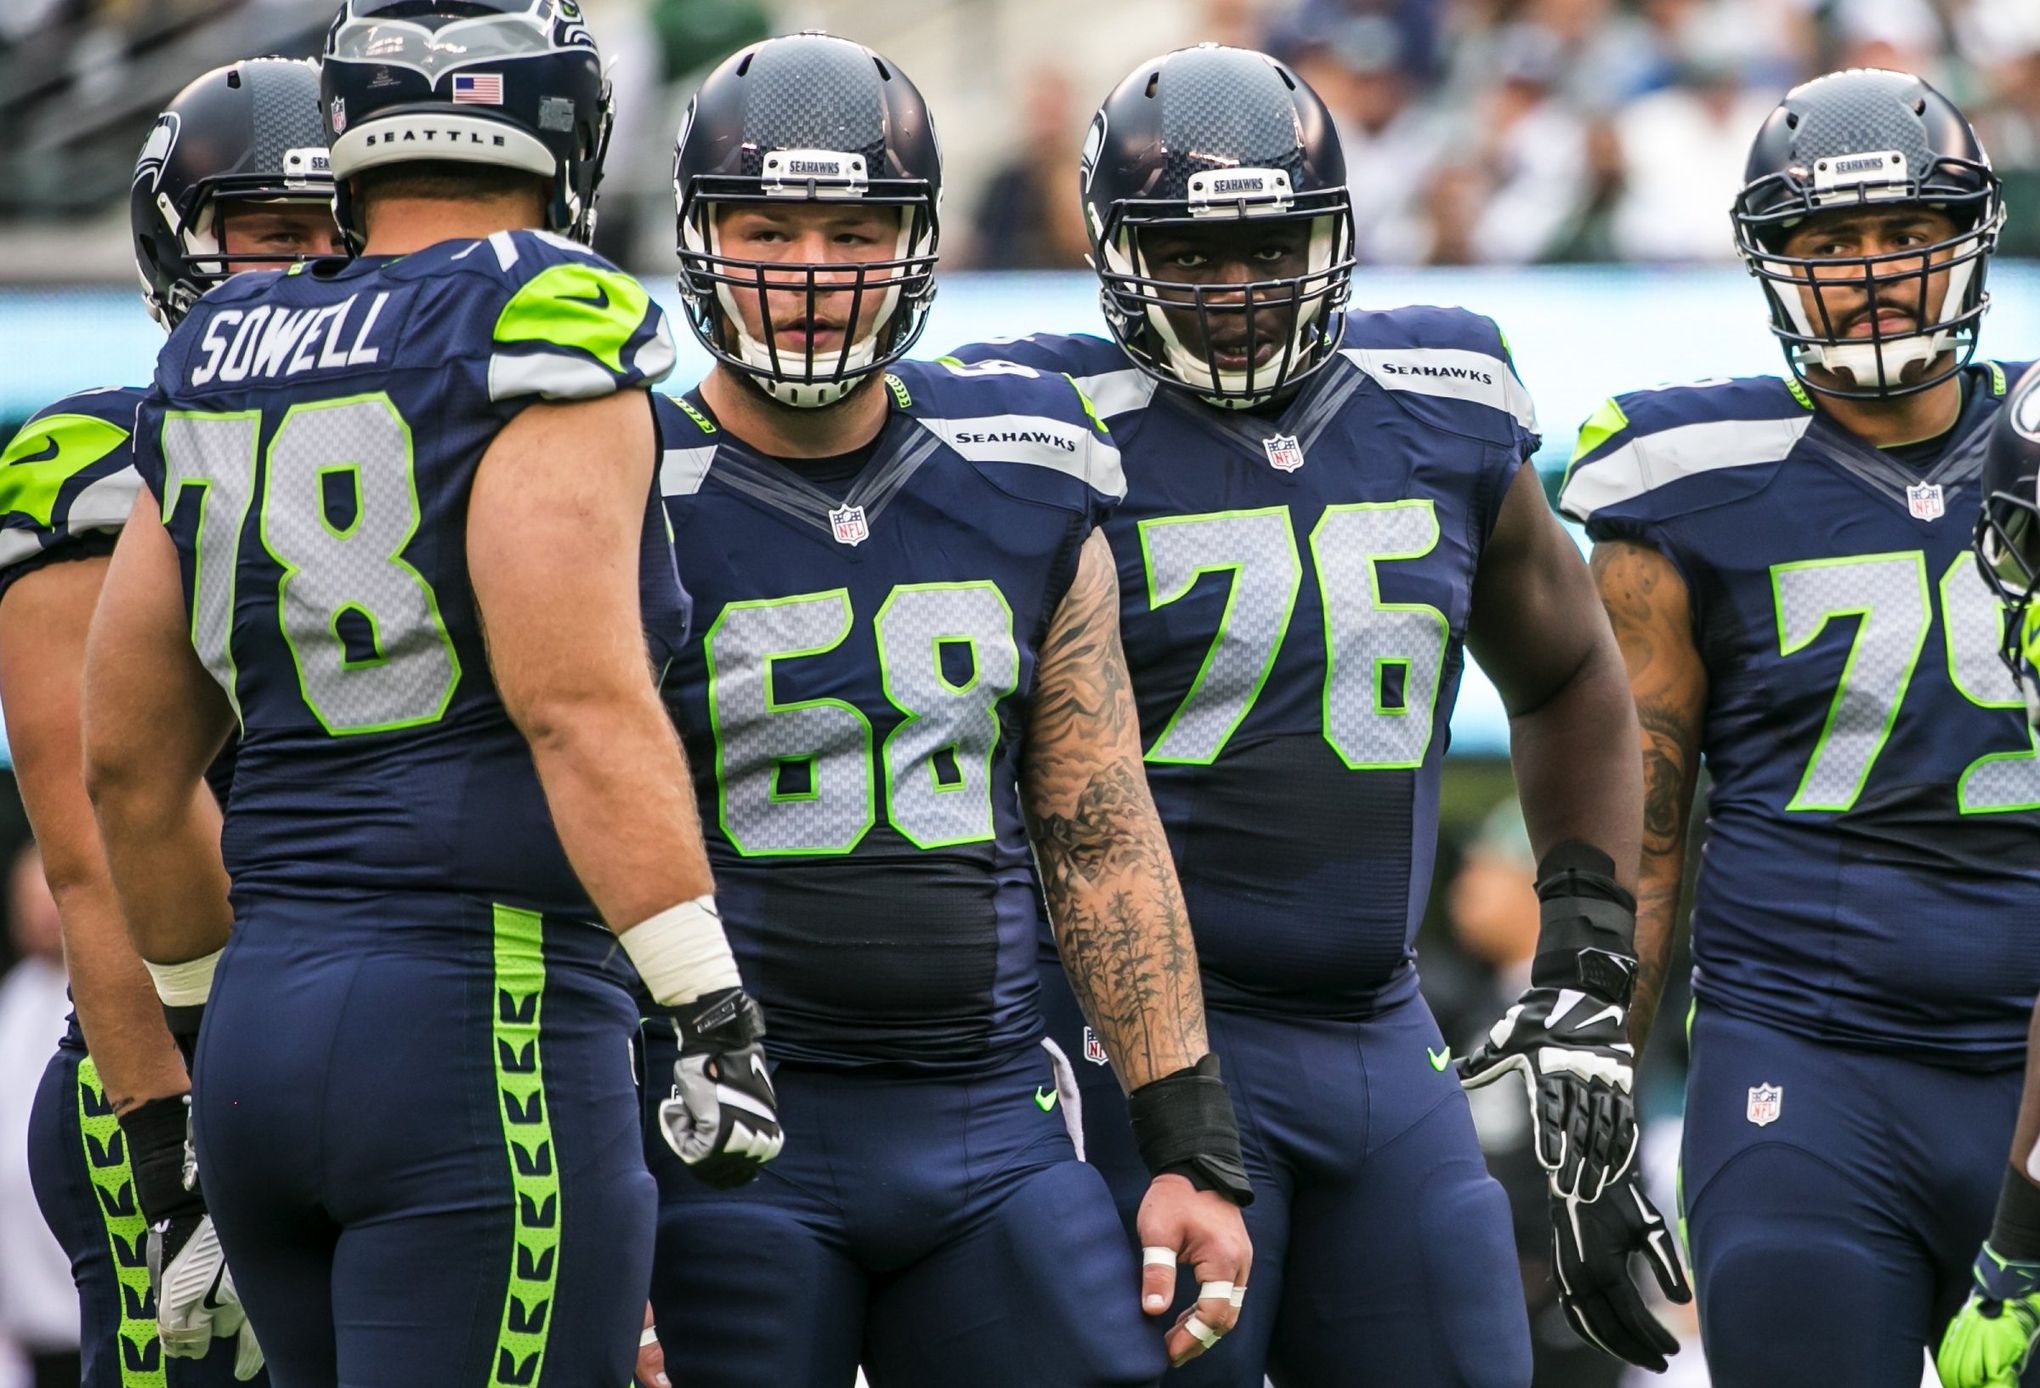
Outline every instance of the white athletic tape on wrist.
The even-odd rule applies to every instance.
[[[709,992],[741,986],[741,979],[712,895],[705,895],[672,906],[620,933],[620,941],[655,1002],[663,1006],[684,1005]]]
[[[1224,1334],[1209,1327],[1197,1314],[1193,1313],[1183,1321],[1183,1330],[1207,1350],[1215,1346]]]
[[[1174,1269],[1178,1260],[1175,1251],[1166,1247],[1144,1246],[1142,1250],[1142,1266],[1164,1266]]]
[[[163,965],[147,963],[158,996],[164,1005],[174,1007],[202,1006],[208,1001],[215,971],[223,950],[217,950],[200,958],[182,963]]]

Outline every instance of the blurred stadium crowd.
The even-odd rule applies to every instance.
[[[953,157],[945,263],[960,268],[1076,268],[1084,245],[1072,178],[1073,154],[1105,80],[1151,52],[1203,38],[1266,48],[1289,61],[1325,96],[1343,130],[1365,262],[1400,265],[1722,261],[1731,257],[1724,219],[1750,134],[1785,87],[1823,70],[1861,64],[1919,71],[1972,114],[2018,207],[2040,186],[2040,0],[1122,0],[1109,22],[1059,0],[588,0],[584,7],[615,60],[620,119],[606,200],[605,250],[638,264],[665,251],[667,138],[694,77],[740,42],[797,27],[824,27],[882,46],[924,77]],[[231,54],[312,52],[331,8],[318,0],[0,0],[0,237],[111,212],[126,187],[137,132],[190,75]],[[59,280],[80,253],[84,278],[111,277],[114,269],[67,237],[55,256],[10,257],[0,274]],[[2040,220],[2014,218],[2001,249],[2010,256],[2040,255]]]

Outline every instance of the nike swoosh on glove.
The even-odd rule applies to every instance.
[[[1944,1388],[2017,1388],[2040,1329],[2040,1262],[2003,1259],[1986,1242],[1974,1266],[1975,1291],[1947,1328],[1935,1361]]]
[[[718,1189],[739,1186],[755,1178],[763,1164],[779,1154],[785,1140],[776,1109],[776,1098],[761,1045],[766,1029],[760,1008],[742,989],[732,988],[709,993],[670,1018],[681,1050],[675,1064],[672,1096],[660,1103],[659,1118],[664,1139],[696,1178]]]
[[[1641,1254],[1668,1300],[1689,1303],[1693,1296],[1669,1229],[1632,1177],[1610,1186],[1594,1203],[1556,1195],[1550,1198],[1555,1270],[1561,1304],[1571,1326],[1584,1340],[1616,1358],[1657,1373],[1667,1369],[1667,1357],[1679,1349],[1678,1341],[1653,1315],[1630,1276],[1629,1258]]]
[[[1628,1171],[1639,1143],[1633,1094],[1634,1051],[1627,1038],[1626,1004],[1593,989],[1533,986],[1497,1021],[1481,1048],[1455,1064],[1465,1088],[1475,1089],[1510,1075],[1521,1076],[1529,1101],[1538,1159],[1550,1176],[1554,1195],[1592,1202]],[[1633,967],[1633,961],[1602,954],[1603,969]]]

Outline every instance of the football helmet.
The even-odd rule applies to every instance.
[[[1739,254],[1767,292],[1774,331],[1795,377],[1811,390],[1860,400],[1911,394],[1947,380],[1968,363],[1976,349],[1979,324],[1990,303],[1984,282],[2005,214],[1998,179],[1970,124],[1952,103],[1916,75],[1877,69],[1853,69],[1825,75],[1791,90],[1766,121],[1753,144],[1732,215]],[[1886,206],[1917,203],[1946,213],[1957,225],[1956,235],[1924,247],[1861,257],[1809,258],[1783,254],[1788,233],[1809,216],[1841,208]],[[1904,332],[1886,332],[1874,314],[1869,337],[1847,337],[1828,300],[1837,290],[1857,295],[1873,284],[1880,300],[1919,305],[1915,324]],[[1947,273],[1948,290],[1937,322],[1924,322],[1930,276]],[[1815,312],[1810,314],[1800,291],[1810,285]]]
[[[1226,408],[1248,408],[1282,393],[1329,362],[1341,339],[1353,265],[1354,227],[1342,150],[1329,113],[1315,92],[1283,64],[1256,51],[1204,44],[1169,53],[1135,68],[1108,96],[1094,117],[1081,157],[1081,195],[1106,321],[1113,336],[1142,372]],[[1235,220],[1300,222],[1309,229],[1306,268],[1302,274],[1240,283],[1189,284],[1161,277],[1142,245],[1143,234],[1160,227],[1201,228]],[[1222,370],[1211,330],[1215,319],[1244,316],[1246,370]],[[1292,324],[1275,356],[1262,363],[1257,318],[1278,305]],[[1170,314],[1194,313],[1202,331],[1193,343],[1170,322]]]
[[[229,255],[224,252],[218,207],[229,200],[330,202],[333,187],[319,112],[319,75],[315,63],[260,57],[211,70],[185,87],[156,118],[138,158],[131,187],[130,216],[137,268],[149,314],[169,329],[205,292],[251,262],[276,263],[276,255]]]
[[[1985,580],[2007,604],[2005,630],[2000,653],[2022,692],[2030,722],[2040,731],[2040,608],[2034,607],[2036,589],[2040,589],[2040,370],[2029,370],[1995,420],[1982,471],[1983,512],[1976,526],[1974,549]]]
[[[610,96],[597,47],[575,0],[346,0],[328,32],[320,74],[339,226],[358,251],[365,235],[347,180],[368,169],[412,162],[473,163],[523,171],[550,185],[547,228],[586,244],[594,234],[596,194],[612,121]]]
[[[942,169],[936,134],[923,97],[903,72],[867,46],[819,33],[805,32],[753,44],[730,57],[709,75],[688,105],[677,137],[674,175],[680,290],[690,328],[715,359],[745,374],[773,399],[798,408],[826,406],[841,398],[856,382],[905,355],[922,333],[934,295]],[[891,256],[877,261],[811,263],[746,260],[723,254],[716,217],[719,205],[837,201],[898,208],[899,230]],[[849,295],[848,328],[840,348],[791,354],[746,329],[738,296],[755,295],[761,321],[770,322],[766,293],[806,293],[811,308],[819,295]]]

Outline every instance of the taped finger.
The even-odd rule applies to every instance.
[[[1142,1251],[1142,1264],[1144,1268],[1150,1266],[1163,1266],[1173,1270],[1177,1266],[1178,1258],[1176,1252],[1171,1248],[1156,1246],[1143,1246]]]
[[[1198,1300],[1224,1301],[1236,1306],[1238,1302],[1234,1300],[1235,1286],[1230,1280],[1214,1280],[1201,1283]]]
[[[1238,1284],[1233,1287],[1229,1298],[1231,1306],[1236,1310],[1240,1309],[1243,1305],[1247,1290],[1246,1284]]]
[[[659,1343],[656,1327],[648,1325],[644,1329],[641,1335],[640,1348],[647,1348]]]
[[[1209,1350],[1222,1338],[1223,1332],[1213,1329],[1194,1312],[1187,1316],[1182,1325],[1183,1330],[1199,1343],[1204,1349]]]

